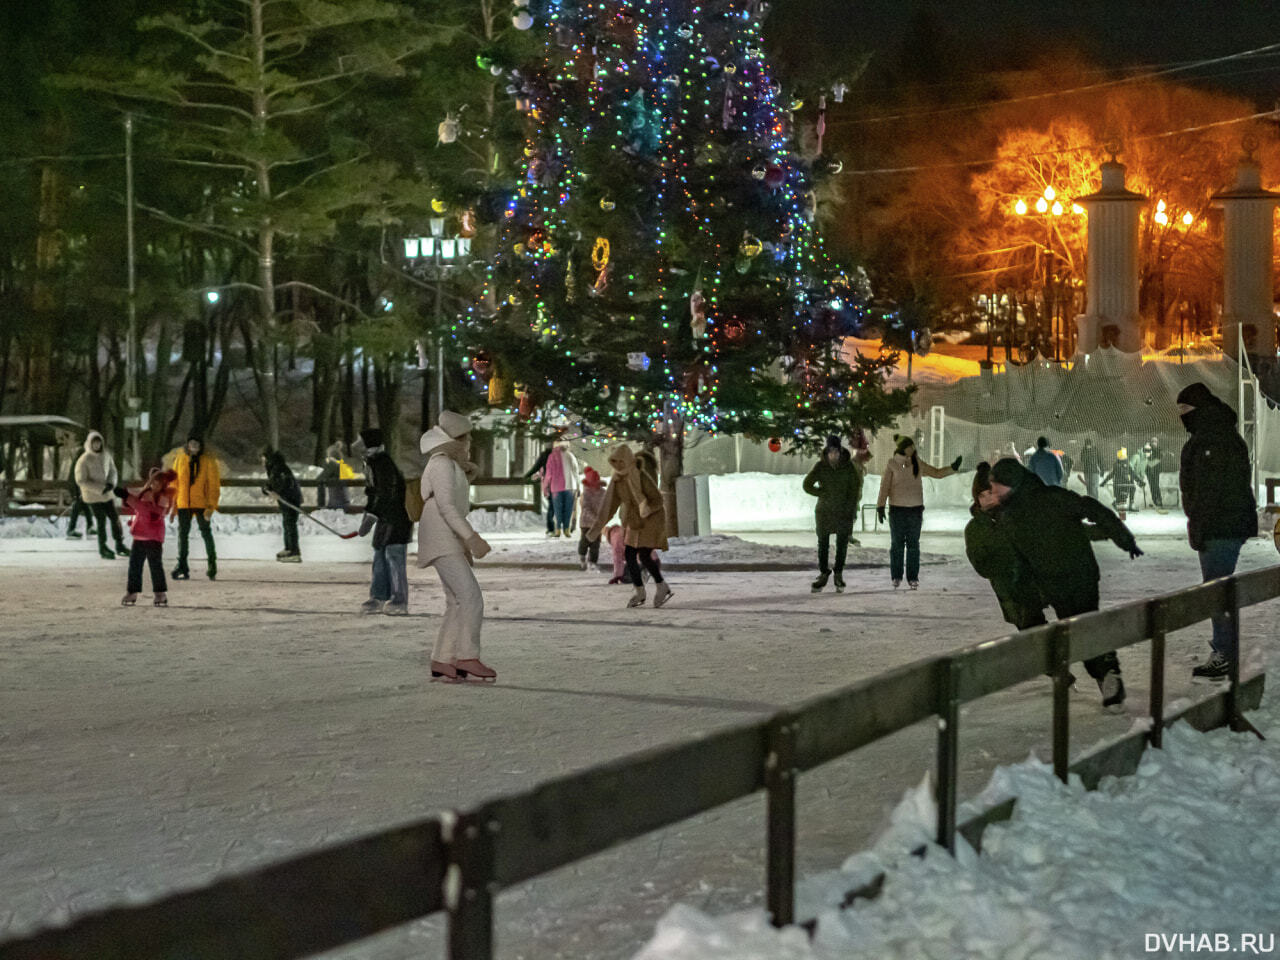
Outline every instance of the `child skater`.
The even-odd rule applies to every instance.
[[[604,503],[605,490],[599,474],[596,470],[589,466],[585,470],[581,486],[580,503],[580,536],[578,551],[580,569],[584,571],[588,569],[588,558],[592,567],[598,563],[601,542],[599,538],[590,541],[587,535],[597,520]],[[615,557],[615,568],[619,561]]]
[[[153,467],[144,486],[136,495],[122,487],[116,487],[113,492],[123,501],[125,509],[133,514],[130,526],[133,540],[129,555],[126,593],[122,599],[122,605],[134,606],[142,587],[142,568],[145,561],[149,568],[154,597],[154,606],[167,607],[167,586],[163,565],[163,544],[165,533],[165,519],[172,505],[172,485],[177,481],[177,473]]]

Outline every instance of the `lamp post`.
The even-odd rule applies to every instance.
[[[1043,288],[1044,311],[1049,317],[1049,333],[1054,342],[1054,362],[1061,361],[1061,342],[1064,319],[1057,316],[1060,299],[1058,285],[1065,280],[1052,271],[1052,266],[1058,258],[1053,245],[1054,225],[1058,218],[1068,215],[1079,216],[1085,213],[1084,208],[1074,203],[1068,208],[1059,197],[1057,190],[1051,184],[1046,186],[1040,195],[1030,200],[1020,197],[1014,203],[1014,213],[1021,217],[1038,216],[1045,226],[1045,240],[1043,246],[1037,248],[1037,262],[1043,260]]]
[[[436,331],[435,344],[435,409],[437,417],[444,408],[444,352],[443,303],[444,281],[451,267],[470,254],[471,238],[450,234],[446,236],[446,219],[440,216],[429,219],[430,236],[406,237],[403,241],[406,266],[412,272],[430,277],[435,283],[434,322]],[[424,432],[430,425],[428,406],[429,387],[427,379],[425,350],[419,349],[420,365],[424,369],[422,425]]]
[[[1167,297],[1166,280],[1168,257],[1166,253],[1166,244],[1172,232],[1181,228],[1181,237],[1185,238],[1187,231],[1195,224],[1195,216],[1188,210],[1179,214],[1163,199],[1159,199],[1151,218],[1155,226],[1155,253],[1156,273],[1159,283],[1156,302],[1156,327],[1164,327]]]

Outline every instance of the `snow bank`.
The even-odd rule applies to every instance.
[[[840,870],[807,879],[799,887],[798,915],[820,917],[812,943],[797,937],[798,929],[770,930],[760,910],[712,918],[684,905],[670,910],[635,960],[829,960],[867,957],[879,960],[1029,958],[1113,958],[1177,953],[1158,937],[1225,936],[1233,951],[1249,952],[1244,935],[1262,934],[1260,953],[1280,926],[1280,830],[1280,699],[1271,698],[1250,718],[1269,739],[1219,730],[1204,735],[1181,723],[1166,732],[1164,750],[1147,750],[1136,776],[1105,779],[1097,791],[1085,792],[1077,777],[1067,786],[1056,780],[1049,765],[1032,758],[1019,765],[1000,768],[970,811],[1017,795],[1014,819],[987,829],[980,858],[964,844],[955,860],[933,847],[922,860],[908,853],[933,835],[934,811],[928,779],[906,794],[886,831],[870,850],[851,856]],[[838,910],[842,896],[882,873],[887,876],[880,897]]]

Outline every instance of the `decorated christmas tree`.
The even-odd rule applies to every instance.
[[[803,104],[785,95],[763,55],[762,4],[755,0],[543,0],[527,14],[546,33],[545,58],[536,68],[515,73],[511,90],[529,121],[521,181],[498,216],[504,227],[485,296],[468,321],[494,405],[514,404],[535,423],[576,423],[588,437],[662,440],[678,451],[688,430],[777,438],[793,448],[820,444],[825,433],[879,427],[907,408],[908,394],[882,390],[887,360],[845,355],[843,338],[857,331],[869,290],[830,264],[815,230],[816,201],[809,166],[793,143]],[[817,125],[813,156],[821,154],[824,98],[807,114]]]

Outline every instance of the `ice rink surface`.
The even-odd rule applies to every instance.
[[[761,715],[903,663],[1006,632],[989,589],[960,559],[925,567],[920,592],[893,591],[884,569],[853,571],[846,594],[809,594],[810,572],[672,572],[675,597],[663,610],[622,608],[630,588],[605,586],[606,574],[534,567],[536,559],[573,560],[571,543],[546,544],[535,534],[495,534],[493,540],[529,565],[480,568],[487,606],[483,656],[501,675],[495,686],[430,684],[426,664],[443,599],[433,571],[412,568],[409,618],[362,617],[355,612],[367,592],[368,544],[307,536],[302,565],[276,564],[277,536],[222,537],[220,578],[209,583],[197,558],[190,583],[171,584],[170,608],[120,608],[125,561],[100,561],[89,544],[54,540],[0,540],[0,937],[113,904],[136,901],[535,784],[543,779]],[[502,894],[497,909],[498,957],[612,960],[633,955],[669,906],[680,901],[714,913],[760,904],[763,875],[763,798],[757,797],[721,808]],[[925,723],[802,777],[799,788],[800,874],[833,868],[877,834],[891,808],[932,763],[934,729]],[[962,796],[977,793],[995,765],[1048,754],[1049,686],[1043,679],[969,706],[962,713]],[[1133,562],[1106,543],[1099,546],[1105,605],[1134,600],[1199,582],[1197,560],[1181,538],[1139,538],[1149,555]],[[1130,697],[1128,716],[1107,716],[1084,672],[1073,701],[1074,748],[1126,732],[1146,708],[1147,649],[1122,651]],[[443,922],[435,917],[326,956],[366,960],[438,956]],[[1207,625],[1170,637],[1168,700],[1191,696],[1190,666],[1207,653]],[[1275,645],[1275,604],[1246,610],[1241,627],[1252,661]],[[1274,546],[1258,539],[1246,545],[1241,570],[1276,562]],[[740,534],[769,547],[810,545],[808,533]],[[924,550],[953,557],[963,549],[956,534],[926,534]],[[870,549],[886,545],[883,533],[859,535]]]

